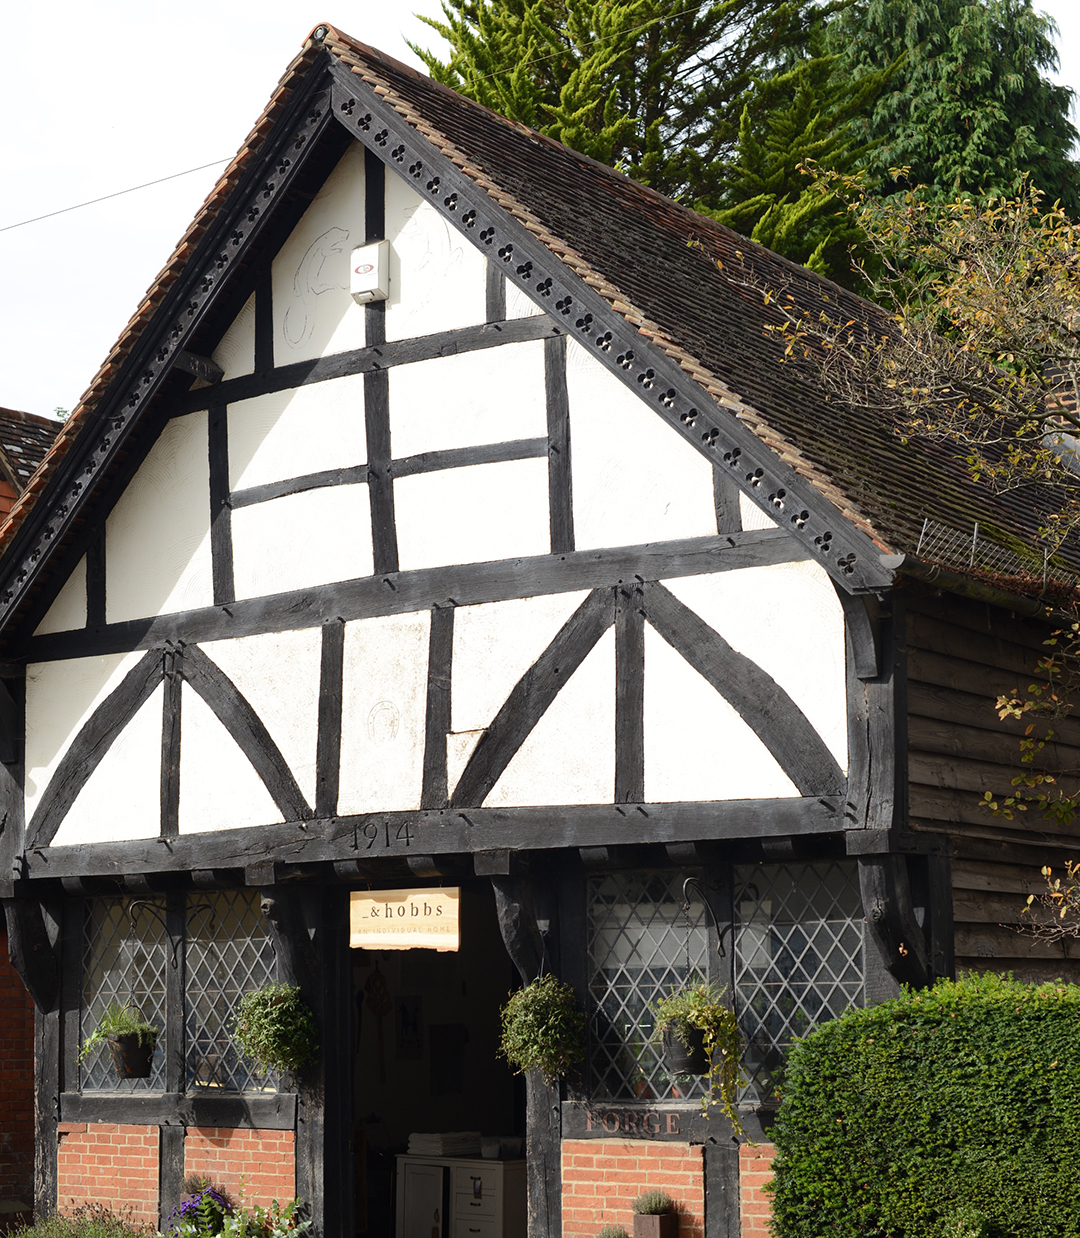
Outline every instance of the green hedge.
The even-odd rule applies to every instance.
[[[1034,986],[990,975],[969,976],[844,1016],[817,1029],[794,1048],[786,1072],[773,1136],[777,1146],[773,1192],[774,1230],[782,1238],[1080,1238],[1080,986],[1052,983]]]

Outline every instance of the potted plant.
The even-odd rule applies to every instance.
[[[313,1013],[302,997],[297,986],[273,982],[243,995],[238,1004],[233,1032],[234,1040],[245,1055],[253,1060],[258,1070],[294,1074],[316,1059],[319,1049],[317,1031]]]
[[[149,1078],[159,1029],[144,1019],[138,1007],[114,1001],[107,1006],[96,1027],[84,1043],[78,1059],[82,1062],[100,1045],[108,1043],[115,1069],[120,1079]]]
[[[547,973],[512,994],[500,1014],[502,1029],[499,1050],[516,1071],[540,1070],[549,1084],[584,1059],[585,1045],[584,1036],[585,1018],[572,987]]]
[[[654,1039],[663,1043],[668,1071],[673,1074],[696,1074],[709,1076],[709,1090],[701,1103],[707,1116],[710,1105],[718,1103],[737,1129],[741,1127],[734,1104],[741,1081],[739,1062],[742,1049],[742,1037],[734,1012],[721,1001],[725,989],[718,985],[700,982],[686,984],[658,1000],[652,1008],[655,1018]]]
[[[679,1219],[675,1203],[665,1191],[653,1189],[644,1192],[635,1198],[632,1205],[634,1233],[634,1238],[678,1238]]]
[[[611,1224],[606,1224],[598,1231],[597,1238],[631,1238],[626,1229],[622,1226]]]

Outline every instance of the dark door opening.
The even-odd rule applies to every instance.
[[[431,949],[351,951],[353,1000],[355,1010],[353,1127],[356,1197],[356,1232],[375,1238],[395,1238],[395,1177],[398,1155],[407,1152],[411,1134],[477,1131],[489,1139],[525,1135],[525,1084],[498,1054],[499,1010],[518,981],[500,936],[491,887],[485,880],[461,885],[459,951],[442,953]],[[452,1238],[446,1222],[431,1238]]]

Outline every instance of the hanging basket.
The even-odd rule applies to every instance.
[[[687,1026],[683,1029],[688,1043],[683,1043],[678,1034],[674,1025],[668,1025],[663,1032],[663,1043],[665,1063],[669,1073],[673,1075],[693,1075],[702,1076],[709,1073],[709,1062],[704,1045],[704,1030],[693,1026]]]
[[[112,1035],[107,1038],[114,1066],[118,1076],[122,1079],[134,1079],[147,1078],[151,1075],[152,1061],[156,1045],[154,1041],[141,1036],[137,1033]]]

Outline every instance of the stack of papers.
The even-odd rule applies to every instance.
[[[449,1132],[447,1133],[412,1133],[409,1138],[408,1149],[409,1154],[432,1156],[479,1156],[481,1145],[480,1132]]]

